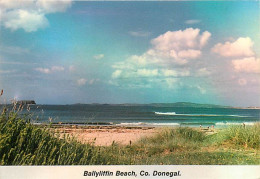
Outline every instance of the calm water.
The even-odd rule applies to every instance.
[[[230,125],[241,125],[243,122],[247,125],[252,125],[256,122],[260,122],[260,109],[245,109],[223,108],[205,108],[183,107],[157,107],[146,105],[148,106],[129,106],[95,105],[33,105],[31,107],[31,111],[38,120],[34,122],[42,123],[43,122],[49,122],[51,117],[52,122],[75,123],[87,124],[88,123],[101,123],[105,124],[110,123],[116,125],[154,125],[160,126],[164,125],[169,126],[209,126],[214,125],[217,127],[222,127]]]

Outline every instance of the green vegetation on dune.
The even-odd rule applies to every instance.
[[[10,113],[7,115],[2,115],[0,119],[1,119],[0,128],[0,165],[64,165],[97,164],[101,164],[105,163],[104,159],[100,160],[100,151],[93,146],[86,144],[81,144],[70,138],[65,136],[61,139],[53,134],[47,127],[43,129],[33,125],[27,121],[18,117],[16,113]]]
[[[54,134],[52,129],[49,127],[36,126],[30,123],[28,118],[17,115],[17,113],[4,111],[0,117],[0,165],[77,165],[108,164],[193,164],[197,165],[210,164],[260,164],[260,124],[249,127],[234,126],[226,129],[223,129],[216,133],[211,135],[207,135],[199,130],[188,128],[162,128],[155,136],[143,139],[131,145],[124,146],[114,143],[110,146],[106,147],[100,147],[89,144],[82,144],[71,138],[64,135]]]

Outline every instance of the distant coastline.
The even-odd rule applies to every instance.
[[[187,102],[177,102],[175,103],[149,103],[145,104],[131,103],[111,104],[105,103],[104,104],[100,103],[93,103],[89,104],[81,103],[70,104],[73,105],[99,105],[116,106],[146,106],[163,107],[189,107],[206,108],[234,108],[231,106],[218,105],[212,104],[203,104]]]
[[[177,102],[175,103],[149,103],[145,104],[131,103],[111,104],[105,103],[84,103],[66,104],[69,105],[93,105],[100,106],[98,105],[111,106],[146,106],[163,107],[187,107],[204,108],[226,108],[243,109],[260,109],[260,105],[259,107],[257,106],[239,107],[233,106],[220,105],[212,104],[203,104],[188,102]]]

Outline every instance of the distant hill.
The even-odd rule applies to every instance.
[[[210,104],[202,104],[186,102],[178,102],[174,103],[158,103],[142,104],[129,103],[119,104],[101,104],[97,103],[89,104],[73,104],[76,105],[98,105],[115,106],[146,106],[163,107],[187,107],[204,108],[230,108],[230,106],[226,106]]]
[[[161,107],[190,107],[205,108],[227,108],[231,106],[228,106],[217,105],[211,104],[200,104],[196,103],[184,102],[178,102],[174,103],[153,103],[150,105]]]

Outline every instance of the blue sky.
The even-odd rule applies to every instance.
[[[259,3],[255,1],[233,2],[112,2],[51,1],[37,0],[18,3],[12,3],[12,1],[4,1],[0,3],[0,18],[1,22],[0,37],[0,88],[5,89],[4,98],[7,102],[14,98],[19,100],[26,99],[35,99],[37,103],[44,104],[100,103],[132,103],[177,102],[182,101],[240,106],[260,106],[260,87],[259,83],[260,65],[259,55],[260,51],[260,33]]]

